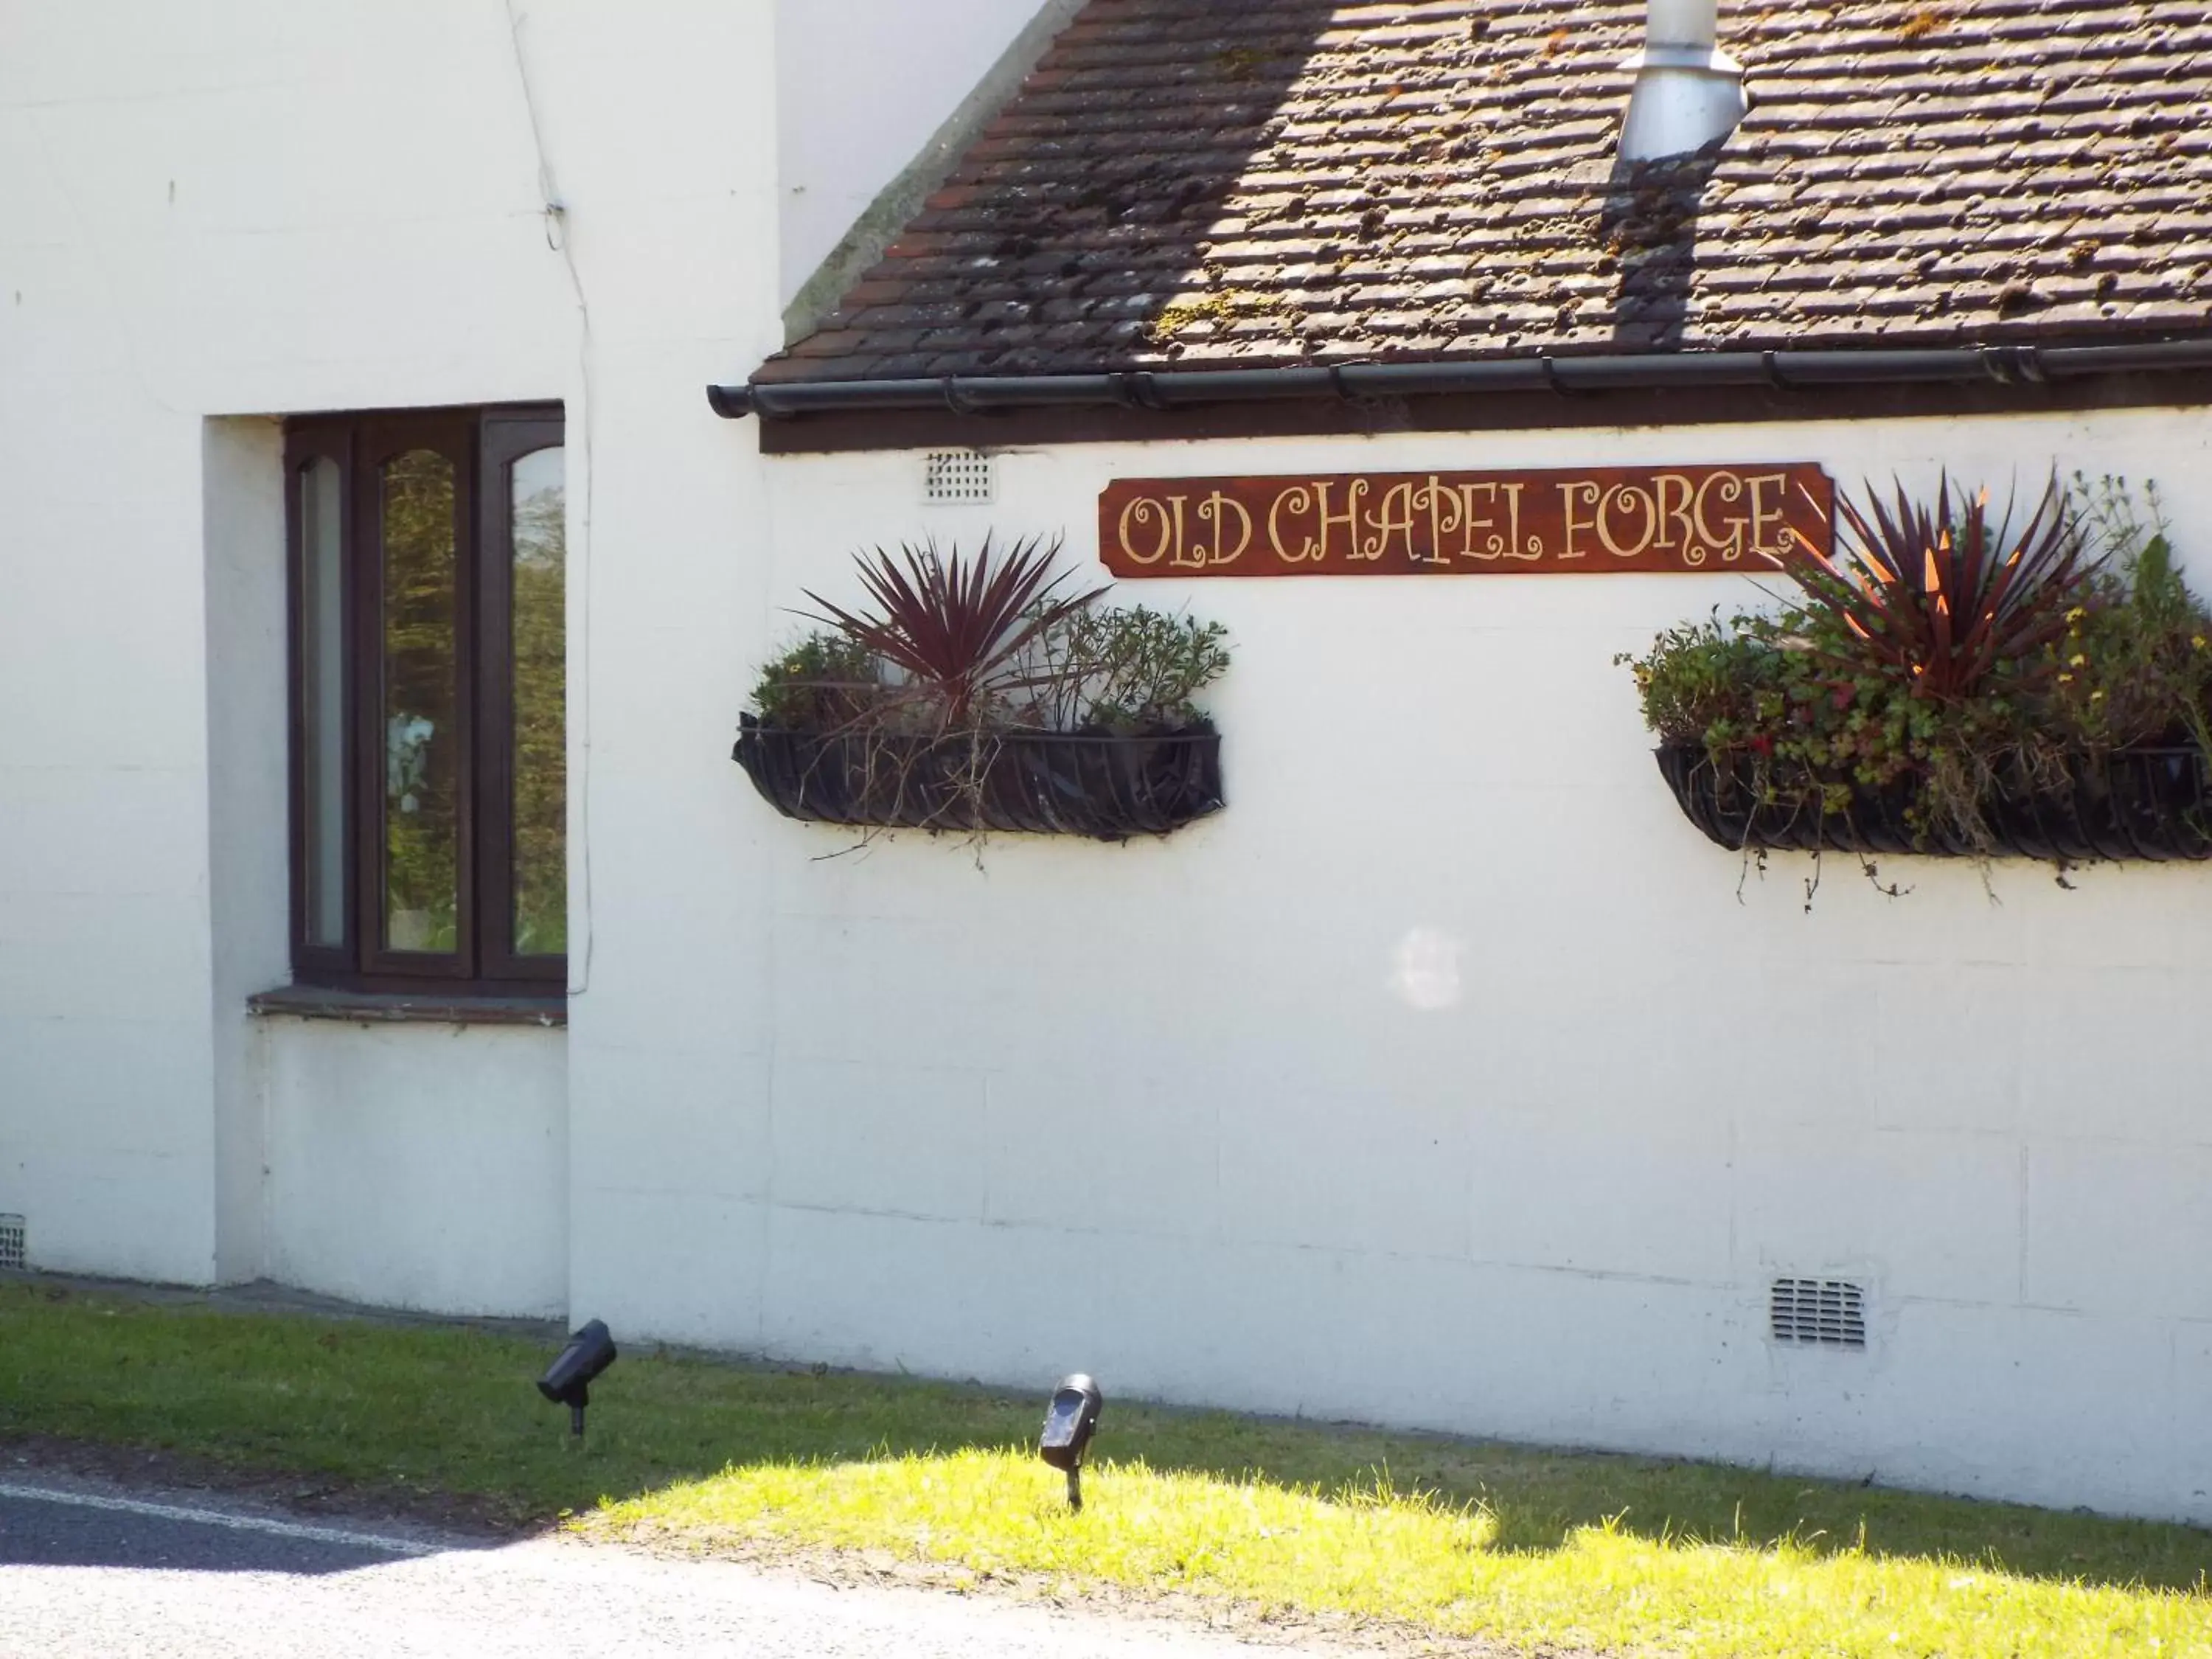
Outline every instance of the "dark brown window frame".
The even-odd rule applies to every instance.
[[[537,449],[564,445],[564,416],[560,404],[515,404],[476,408],[387,410],[297,417],[285,422],[284,456],[288,558],[288,719],[291,939],[294,982],[337,990],[403,995],[558,996],[566,986],[566,955],[519,956],[512,948],[514,744],[511,495],[507,469]],[[439,453],[453,465],[457,571],[455,658],[458,699],[457,948],[450,954],[387,950],[383,945],[385,750],[382,729],[382,530],[376,480],[388,459],[422,448]],[[343,665],[344,944],[334,947],[309,942],[307,714],[304,650],[307,540],[301,491],[307,470],[323,459],[336,465],[341,499],[339,566]]]

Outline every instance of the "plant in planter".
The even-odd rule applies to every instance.
[[[1076,834],[1109,840],[1166,832],[1221,806],[1218,735],[1192,700],[1228,666],[1221,629],[1138,608],[1100,606],[1103,588],[1067,596],[1052,568],[1060,545],[1031,540],[998,550],[988,540],[972,558],[924,546],[856,556],[868,608],[852,610],[809,593],[826,629],[809,635],[763,669],[733,754],[765,799],[787,817],[857,826]]]
[[[2179,577],[2154,488],[2141,509],[2123,480],[2107,478],[2066,490],[2054,479],[2021,525],[1990,515],[1986,491],[1958,498],[1946,480],[1932,501],[1844,503],[1838,557],[1804,544],[1777,562],[1798,590],[1784,609],[1676,628],[1631,664],[1648,722],[1662,740],[1658,763],[1692,823],[1728,848],[2029,856],[2057,860],[2212,856],[2205,756],[2212,750],[2212,617]]]

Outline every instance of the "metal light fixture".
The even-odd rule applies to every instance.
[[[537,1387],[548,1401],[570,1408],[572,1438],[580,1443],[584,1434],[589,1383],[607,1370],[618,1353],[606,1323],[595,1318],[574,1333],[545,1374],[538,1381]]]
[[[1103,1398],[1093,1380],[1085,1374],[1073,1374],[1064,1378],[1051,1397],[1039,1443],[1040,1455],[1048,1464],[1066,1472],[1068,1503],[1072,1510],[1080,1511],[1083,1504],[1080,1480],[1081,1462],[1097,1425]]]

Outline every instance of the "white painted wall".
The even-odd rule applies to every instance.
[[[685,1219],[678,1243],[594,1236],[576,1271],[595,1309],[659,1331],[811,1358],[1033,1383],[1080,1365],[1136,1394],[1633,1449],[1677,1451],[2047,1501],[2212,1518],[2203,1401],[2212,1380],[2212,1126],[2198,1030],[2212,975],[2212,871],[2134,866],[2079,872],[2063,892],[2041,867],[1886,860],[1911,895],[1887,900],[1835,860],[1808,915],[1799,859],[1751,878],[1685,824],[1654,769],[1626,675],[1611,662],[1671,621],[1758,598],[1742,577],[1152,583],[1123,592],[1227,622],[1237,659],[1218,696],[1231,806],[1167,842],[1121,848],[1005,840],[983,853],[912,836],[832,860],[840,835],[775,818],[733,775],[710,840],[733,925],[764,931],[722,1054],[653,1052],[651,1131],[579,1153],[609,1167],[625,1154]],[[2200,410],[2098,417],[1082,448],[1003,454],[996,507],[923,507],[915,454],[773,462],[774,599],[844,588],[846,550],[903,536],[1064,531],[1087,558],[1097,492],[1115,476],[1815,459],[1838,477],[2039,477],[2047,464],[2155,477],[2168,489],[2185,556],[2212,580],[2212,425]],[[1764,1334],[1769,1279],[1838,1272],[1872,1285],[1875,1336],[1864,1357],[1778,1351]],[[736,655],[750,662],[792,619],[757,613]],[[731,1068],[766,1044],[767,1091],[750,1100]],[[766,870],[766,915],[737,907],[753,867]]]
[[[209,933],[205,569],[201,422],[143,395],[129,379],[133,354],[98,310],[104,263],[83,247],[41,113],[22,110],[21,29],[11,10],[0,40],[0,1209],[27,1215],[32,1259],[47,1266],[158,1278],[205,1279],[213,1272],[215,1161]]]
[[[1891,860],[1912,894],[1890,902],[1835,863],[1808,916],[1795,861],[1752,880],[1683,823],[1655,774],[1616,653],[1742,590],[1727,577],[1223,583],[1145,588],[1231,624],[1237,662],[1219,695],[1232,805],[1158,845],[886,842],[846,859],[838,836],[775,817],[726,757],[751,672],[808,586],[843,592],[846,550],[909,534],[1066,529],[1084,559],[1096,491],[1113,476],[1771,458],[1819,459],[1838,476],[2037,477],[2045,462],[2160,478],[2197,571],[2212,583],[2212,484],[2204,413],[1012,452],[994,509],[923,508],[918,456],[760,460],[751,428],[713,419],[700,388],[744,374],[778,342],[776,50],[769,0],[517,1],[381,0],[0,9],[0,1209],[25,1212],[46,1265],[183,1279],[262,1268],[340,1292],[435,1307],[604,1316],[621,1332],[1040,1385],[1079,1364],[1115,1392],[1747,1461],[2211,1520],[2212,1128],[2196,1030],[2212,969],[2212,871],[1998,869]],[[236,989],[265,969],[275,883],[251,803],[270,787],[270,447],[248,419],[289,410],[558,397],[571,417],[572,1022],[568,1034],[264,1024],[241,1051]],[[1875,1347],[1860,1358],[1777,1352],[1762,1334],[1768,1278],[1838,1269],[1874,1285]]]
[[[319,410],[558,398],[570,412],[572,615],[588,613],[597,538],[614,548],[618,577],[659,559],[704,569],[726,559],[720,526],[759,520],[750,469],[718,465],[726,435],[703,408],[702,385],[743,372],[779,343],[771,0],[331,0],[310,8],[255,0],[181,9],[152,0],[74,9],[0,0],[0,1209],[27,1216],[33,1260],[51,1267],[196,1282],[258,1272],[258,1079],[241,998],[283,975],[266,936],[285,878],[261,796],[282,763],[264,623],[282,581],[272,450],[242,418]],[[590,811],[591,639],[572,635],[573,814]],[[578,851],[576,938],[590,938],[589,868]],[[667,465],[700,480],[687,502],[664,507]],[[559,235],[544,210],[549,195],[568,209]],[[422,1213],[390,1217],[396,1232],[434,1222]],[[473,1030],[448,1045],[511,1047]]]
[[[246,1011],[248,998],[289,978],[289,892],[270,872],[285,871],[289,859],[287,747],[287,606],[281,424],[265,418],[209,420],[203,438],[207,629],[209,881],[216,1279],[231,1282],[258,1277],[265,1268],[264,1085],[254,1022]]]
[[[565,1044],[560,1031],[529,1028],[358,1025],[271,1017],[259,1021],[266,1079],[268,1274],[282,1283],[368,1304],[443,1313],[560,1316],[566,1311],[568,1156]]]
[[[788,302],[884,188],[912,162],[1039,11],[1041,0],[776,0],[778,143],[781,244],[780,299]]]

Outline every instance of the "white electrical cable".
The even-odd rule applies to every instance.
[[[592,368],[594,348],[589,303],[568,238],[568,211],[556,188],[544,142],[540,112],[527,69],[522,40],[523,16],[517,12],[515,0],[502,0],[516,71],[538,161],[539,191],[545,219],[548,246],[562,256],[579,315],[579,374],[583,394],[582,448],[584,472],[580,515],[584,570],[577,653],[586,696],[568,702],[571,720],[580,714],[571,748],[578,760],[579,820],[582,891],[580,906],[584,948],[580,973],[572,970],[569,998],[581,997],[589,988],[594,942],[591,823],[591,689],[593,564],[592,530],[595,474],[593,442],[596,401]]]

